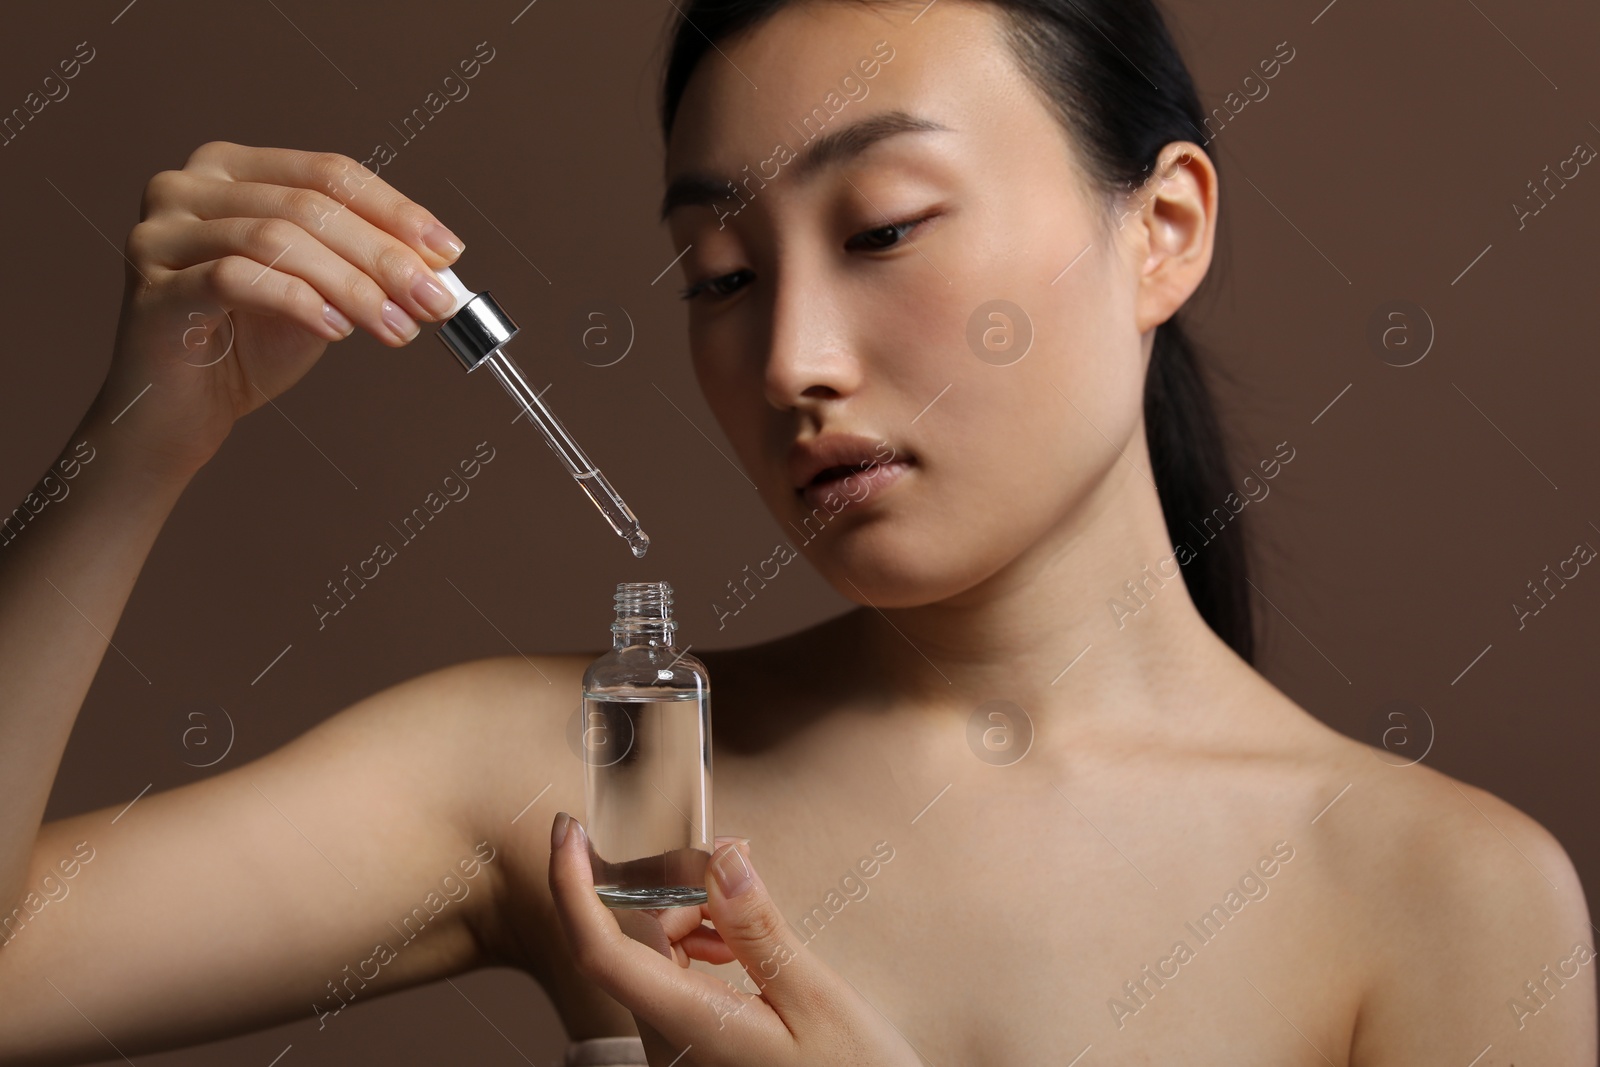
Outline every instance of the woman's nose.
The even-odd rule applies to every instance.
[[[764,382],[767,400],[780,411],[797,408],[805,398],[834,399],[850,396],[860,387],[862,372],[848,318],[841,307],[822,286],[801,284],[791,281],[774,298]]]

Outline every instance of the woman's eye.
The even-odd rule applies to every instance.
[[[716,277],[694,284],[680,291],[680,297],[685,300],[692,299],[702,292],[709,290],[719,297],[730,296],[733,290],[724,288],[733,280],[752,273],[748,270],[740,270],[729,274]]]
[[[923,222],[927,221],[925,217],[878,227],[859,234],[846,243],[846,248],[859,248],[864,247],[868,250],[880,250],[892,247]]]
[[[928,220],[930,216],[882,226],[859,233],[846,242],[846,249],[873,251],[883,250],[894,247],[917,227]],[[681,299],[692,300],[705,291],[719,298],[731,296],[740,287],[739,283],[754,275],[746,268],[732,273],[710,278],[682,289],[679,294]]]

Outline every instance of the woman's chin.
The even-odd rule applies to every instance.
[[[957,595],[981,577],[972,570],[973,553],[963,560],[950,554],[951,545],[932,546],[902,530],[896,531],[894,522],[886,519],[847,530],[825,544],[817,542],[806,553],[812,564],[842,596],[868,606],[881,609],[913,607],[932,603]]]

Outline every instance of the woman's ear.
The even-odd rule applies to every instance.
[[[1201,283],[1211,261],[1217,217],[1217,174],[1212,162],[1203,150],[1191,142],[1172,142],[1163,148],[1151,178],[1140,188],[1129,193],[1123,223],[1124,238],[1130,243],[1128,262],[1138,265],[1136,303],[1138,331],[1142,334],[1163,323],[1177,311]]]

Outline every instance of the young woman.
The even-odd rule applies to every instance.
[[[276,1024],[485,965],[524,967],[546,988],[574,1040],[572,1060],[731,1065],[1116,1063],[1593,1064],[1597,1052],[1591,929],[1574,867],[1549,832],[1505,802],[1420,764],[1401,767],[1322,725],[1251,669],[1249,602],[1237,532],[1184,553],[1175,547],[1233,491],[1204,386],[1174,316],[1207,275],[1220,197],[1195,91],[1156,11],[1143,0],[705,0],[684,4],[665,76],[666,217],[689,284],[690,347],[698,382],[746,470],[781,524],[820,530],[802,554],[859,609],[784,639],[703,655],[716,684],[716,814],[725,833],[703,908],[611,913],[593,896],[581,833],[582,769],[563,740],[568,701],[592,655],[538,657],[547,687],[515,656],[438,670],[367,698],[265,758],[135,805],[39,824],[65,740],[144,557],[174,501],[243,415],[288,388],[355,326],[399,347],[444,306],[430,276],[462,249],[430,213],[345,157],[215,142],[148,184],[112,370],[76,434],[98,451],[67,508],[45,509],[0,558],[1,888],[24,905],[77,862],[68,915],[15,911],[0,956],[0,1062],[59,1063],[137,1054]],[[197,307],[235,324],[231,356],[200,373],[178,341]],[[414,940],[392,924],[426,895],[442,902]],[[1137,611],[1107,610],[1134,582]]]

